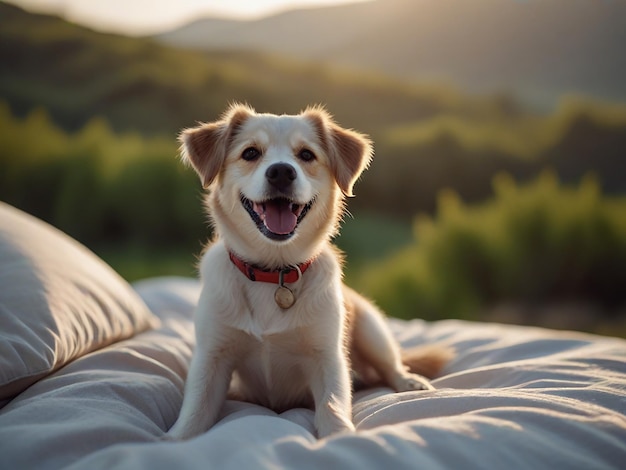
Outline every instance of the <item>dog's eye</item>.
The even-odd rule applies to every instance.
[[[257,159],[261,156],[261,152],[256,148],[254,147],[249,147],[244,150],[242,154],[242,158],[247,161],[253,161]]]
[[[310,150],[306,149],[303,149],[298,153],[298,157],[302,160],[306,162],[312,161],[316,158],[314,154]]]

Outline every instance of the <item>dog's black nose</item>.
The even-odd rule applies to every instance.
[[[292,182],[296,179],[297,175],[295,168],[289,164],[283,163],[276,163],[268,167],[265,174],[268,182],[275,188],[284,192],[291,186]]]

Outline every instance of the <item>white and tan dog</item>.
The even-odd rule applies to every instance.
[[[311,108],[296,116],[259,114],[247,106],[233,105],[220,120],[181,132],[182,158],[192,165],[209,191],[207,202],[216,237],[203,254],[200,269],[203,287],[195,318],[197,342],[188,375],[181,412],[167,436],[178,440],[207,431],[216,421],[227,395],[280,411],[299,406],[315,406],[315,424],[319,437],[355,429],[351,420],[351,367],[366,384],[384,383],[398,392],[433,388],[419,372],[432,376],[448,358],[448,351],[431,347],[402,356],[380,313],[372,304],[342,284],[341,257],[329,242],[336,233],[344,210],[344,196],[351,196],[354,183],[373,156],[370,141],[362,134],[339,127],[323,109]]]

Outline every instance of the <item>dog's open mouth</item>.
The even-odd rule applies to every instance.
[[[241,201],[244,207],[261,232],[267,237],[271,239],[281,241],[286,240],[293,236],[298,225],[303,219],[313,204],[314,199],[306,204],[298,204],[286,198],[278,198],[270,199],[260,202],[253,202],[241,195]]]

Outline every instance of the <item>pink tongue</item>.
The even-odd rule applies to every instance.
[[[290,203],[287,201],[277,200],[279,201],[267,201],[265,211],[265,224],[270,231],[276,234],[282,235],[291,233],[295,230],[297,223],[297,217],[290,208]]]

